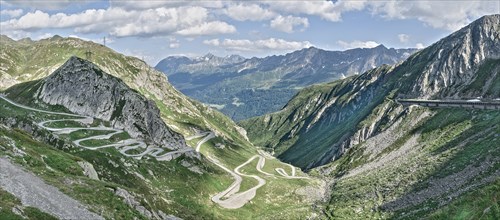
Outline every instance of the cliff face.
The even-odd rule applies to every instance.
[[[141,138],[160,147],[165,147],[171,149],[175,149],[186,147],[186,143],[181,135],[171,130],[163,121],[160,116],[160,112],[155,103],[145,98],[135,91],[126,86],[121,80],[110,75],[104,72],[92,63],[76,57],[72,57],[51,75],[43,80],[43,85],[38,92],[38,98],[47,103],[53,105],[60,105],[65,107],[69,110],[76,113],[109,121],[117,128],[123,129],[129,133],[133,138]]]
[[[482,77],[485,77],[483,86],[489,86],[487,82],[497,79],[498,68],[489,71],[483,76],[477,73],[486,60],[493,60],[498,67],[500,56],[500,15],[492,15],[483,17],[445,38],[430,46],[422,57],[427,61],[425,66],[422,71],[417,77],[412,88],[408,95],[413,97],[428,98],[445,98],[449,97],[458,98],[468,94],[464,91],[475,81]],[[495,97],[495,94],[478,91],[474,93],[469,93],[469,96],[478,96]]]

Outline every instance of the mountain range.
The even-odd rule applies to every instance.
[[[276,111],[283,107],[290,98],[301,88],[314,84],[327,82],[353,75],[359,74],[365,71],[383,64],[394,64],[405,59],[417,50],[413,49],[389,49],[382,45],[374,48],[364,49],[353,49],[345,51],[328,51],[312,47],[296,51],[285,55],[246,59],[237,55],[233,55],[225,57],[218,57],[211,54],[195,58],[191,58],[180,56],[168,57],[159,62],[155,68],[165,73],[168,77],[173,86],[185,94],[193,98],[216,108],[236,121]]]
[[[102,45],[75,38],[54,37],[37,41],[26,39],[16,41],[4,36],[0,37],[0,177],[0,216],[10,219],[336,219],[497,219],[500,215],[500,150],[499,146],[500,122],[500,14],[481,18],[424,49],[406,54],[382,47],[333,52],[310,48],[281,56],[245,59],[239,56],[217,57],[210,54],[200,58],[170,57],[164,63],[166,74],[150,67],[142,60],[120,54]],[[185,80],[188,90],[209,93],[212,86],[234,83],[237,88],[273,91],[277,97],[281,88],[299,90],[279,111],[235,122],[215,109],[186,96],[169,83],[177,78]],[[333,54],[353,53],[365,62],[346,64],[343,70],[323,66]],[[449,107],[413,104],[418,101],[435,103],[443,100],[464,103]],[[399,58],[383,58],[377,50],[400,54]],[[247,105],[240,96],[230,100],[233,106]],[[191,83],[196,76],[202,82],[212,78],[213,84]],[[233,77],[232,73],[246,65],[241,75]],[[484,100],[498,109],[486,109]],[[267,87],[261,84],[270,76]],[[227,91],[232,87],[218,87]]]

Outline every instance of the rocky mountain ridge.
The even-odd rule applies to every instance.
[[[101,119],[112,123],[113,127],[126,130],[133,138],[141,138],[160,147],[165,147],[171,149],[177,149],[187,147],[184,138],[179,134],[171,130],[160,117],[160,111],[154,102],[146,99],[136,92],[132,90],[124,83],[120,80],[104,72],[92,63],[76,57],[72,57],[52,74],[43,80],[37,94],[35,94],[35,98],[51,105],[58,105],[63,106],[72,112],[83,115]]]
[[[381,67],[367,72],[361,75],[322,85],[313,86],[298,93],[281,111],[242,122],[249,134],[250,139],[258,145],[274,150],[280,158],[307,169],[325,164],[340,157],[348,149],[364,141],[379,132],[381,124],[391,122],[387,115],[399,113],[393,112],[397,106],[386,102],[399,98],[439,98],[475,97],[480,96],[492,98],[500,97],[500,82],[499,78],[500,63],[498,59],[500,45],[499,32],[500,14],[483,17],[460,30],[409,57],[406,61],[393,67]]]
[[[421,98],[452,98],[486,96],[487,97],[498,97],[498,94],[480,92],[467,94],[466,89],[474,80],[483,77],[487,77],[484,81],[486,89],[491,86],[491,83],[495,83],[494,79],[498,79],[494,70],[493,75],[485,76],[475,74],[486,60],[500,60],[500,15],[492,15],[483,17],[443,39],[430,46],[425,54],[420,55],[429,63],[422,69],[422,74],[418,75],[414,85],[408,95]]]
[[[358,74],[383,64],[394,64],[405,59],[417,50],[413,49],[389,49],[382,45],[368,49],[355,49],[344,51],[327,51],[313,47],[307,48],[283,55],[260,58],[255,58],[244,59],[238,56],[216,57],[210,54],[201,58],[169,57],[161,61],[155,68],[166,73],[174,86],[181,91],[191,97],[218,108],[222,112],[236,120],[238,120],[279,110],[300,88],[314,84],[327,82],[348,76]]]
[[[218,57],[211,53],[209,53],[203,56],[191,58],[184,56],[170,56],[162,60],[156,65],[156,69],[163,72],[168,76],[177,72],[190,72],[194,70],[202,72],[209,70],[213,68],[235,64],[242,62],[247,59],[243,57],[238,55],[230,55],[223,57]]]
[[[2,46],[0,53],[0,91],[14,84],[40,79],[49,75],[60,67],[72,56],[85,57],[87,50],[91,52],[90,61],[103,71],[122,80],[127,86],[149,99],[155,102],[160,110],[161,118],[172,128],[177,132],[187,136],[191,135],[198,130],[211,130],[221,137],[245,146],[251,145],[247,140],[244,132],[232,121],[222,114],[206,106],[187,97],[175,89],[168,81],[167,77],[161,72],[157,71],[149,66],[143,61],[134,57],[122,55],[102,45],[90,41],[86,41],[76,38],[64,38],[59,36],[35,41],[15,41],[3,35],[0,39]]]

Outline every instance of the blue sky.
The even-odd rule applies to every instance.
[[[302,1],[176,1],[172,0],[138,1],[113,0],[99,1],[41,0],[0,0],[0,33],[15,39],[29,37],[36,40],[49,37],[56,34],[63,36],[73,36],[102,43],[103,36],[107,38],[107,45],[119,52],[145,59],[149,64],[154,65],[163,58],[170,55],[200,56],[209,52],[221,56],[232,54],[239,54],[246,57],[282,54],[306,47],[313,46],[329,50],[342,50],[358,47],[374,47],[382,43],[387,47],[403,48],[427,46],[478,18],[484,15],[500,13],[500,0],[462,1],[399,1],[395,0],[381,1],[356,0],[352,1],[326,1],[322,0]]]

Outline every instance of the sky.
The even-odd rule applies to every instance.
[[[343,50],[360,47],[369,48],[382,44],[390,48],[423,48],[446,36],[482,16],[500,13],[500,0],[478,0],[446,1],[430,0],[426,1],[412,0],[344,0],[333,1],[321,0],[299,1],[294,0],[262,1],[212,1],[208,0],[188,1],[167,0],[143,1],[111,0],[92,1],[88,0],[0,0],[0,33],[16,40],[27,37],[37,40],[50,37],[57,34],[64,37],[76,37],[101,43],[105,37],[107,46],[123,54],[139,57],[154,66],[162,59],[168,56],[184,56],[195,57],[210,53],[220,56],[235,54],[247,57],[283,54],[312,46],[328,50]]]

